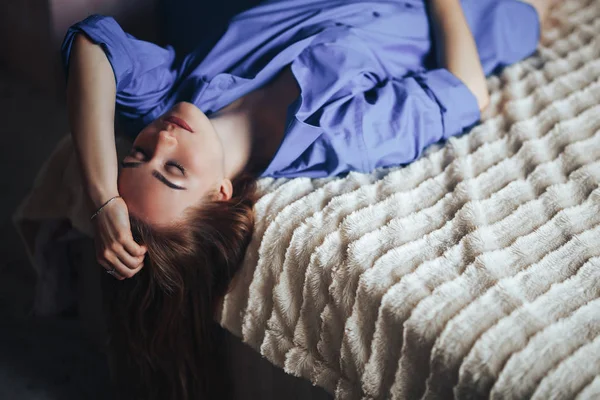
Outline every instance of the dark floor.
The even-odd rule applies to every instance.
[[[0,176],[0,393],[0,399],[20,400],[39,399],[106,399],[111,397],[108,385],[108,372],[103,355],[85,337],[76,316],[40,319],[30,315],[35,277],[20,241],[12,225],[11,217],[16,207],[28,191],[38,170],[53,149],[58,140],[68,132],[64,107],[54,100],[0,70],[0,159],[2,170]]]

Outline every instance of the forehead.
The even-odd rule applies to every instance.
[[[141,220],[151,225],[161,226],[170,225],[182,220],[186,210],[190,207],[198,203],[197,199],[201,198],[203,194],[199,188],[194,188],[184,191],[171,189],[153,177],[147,169],[134,169],[124,169],[119,176],[119,192],[125,201],[130,212]]]

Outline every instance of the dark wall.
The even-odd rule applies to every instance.
[[[171,44],[182,54],[201,46],[208,52],[223,33],[229,19],[236,14],[257,4],[261,0],[220,0],[212,1],[190,0],[0,0],[0,65],[15,75],[30,81],[33,85],[46,91],[56,98],[64,99],[64,80],[59,50],[64,36],[69,26],[91,14],[98,13],[112,16],[130,33],[137,37],[164,45]]]
[[[178,50],[184,53],[188,52],[199,47],[210,49],[223,33],[230,18],[239,13],[259,3],[261,0],[224,0],[218,1],[178,0],[162,0],[160,4],[161,19],[164,23],[163,27],[164,39]]]
[[[0,2],[0,63],[4,69],[18,77],[26,79],[36,87],[60,98],[64,89],[64,82],[60,60],[60,45],[68,27],[74,23],[93,13],[111,15],[131,33],[149,40],[156,40],[160,37],[159,18],[159,0],[6,0]]]

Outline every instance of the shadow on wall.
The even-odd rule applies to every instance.
[[[164,37],[166,42],[173,45],[177,51],[184,54],[199,47],[208,52],[224,32],[229,19],[239,13],[260,3],[262,0],[233,0],[213,1],[179,0],[170,1],[164,0],[160,3],[161,20],[164,24],[163,29]]]
[[[64,77],[60,60],[60,45],[69,26],[95,13],[113,16],[126,31],[141,39],[152,41],[161,45],[172,44],[178,51],[188,52],[199,45],[208,51],[221,35],[229,19],[234,15],[260,2],[259,0],[229,0],[207,2],[194,0],[23,0],[21,1],[0,1],[0,63],[10,71],[29,81],[35,86],[60,99],[64,98]]]
[[[2,64],[11,72],[29,81],[35,86],[42,89],[59,98],[63,97],[64,81],[62,67],[60,61],[60,45],[68,27],[74,23],[93,13],[112,15],[121,23],[134,33],[149,39],[155,39],[158,35],[156,19],[159,0],[24,0],[20,1],[0,1],[0,50]]]

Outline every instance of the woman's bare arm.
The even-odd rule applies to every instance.
[[[476,97],[480,110],[485,109],[489,103],[489,94],[485,77],[481,64],[474,38],[464,16],[460,0],[430,0],[433,21],[439,58],[443,66],[462,81]]]
[[[103,50],[81,34],[75,37],[69,65],[69,77],[67,85],[67,96],[69,119],[72,135],[82,169],[86,191],[94,206],[98,208],[111,197],[118,195],[117,182],[118,169],[116,148],[114,134],[114,123],[116,88],[115,80],[111,66]]]
[[[84,36],[80,34],[75,37],[69,63],[69,76],[67,84],[67,97],[69,120],[75,147],[82,170],[86,191],[96,210],[112,197],[119,195],[117,186],[118,170],[114,128],[116,85],[112,68],[104,51]],[[94,220],[96,250],[98,262],[108,270],[115,269],[120,279],[132,276],[141,269],[146,249],[136,243],[132,237],[127,206],[121,198],[117,198],[104,207]]]

